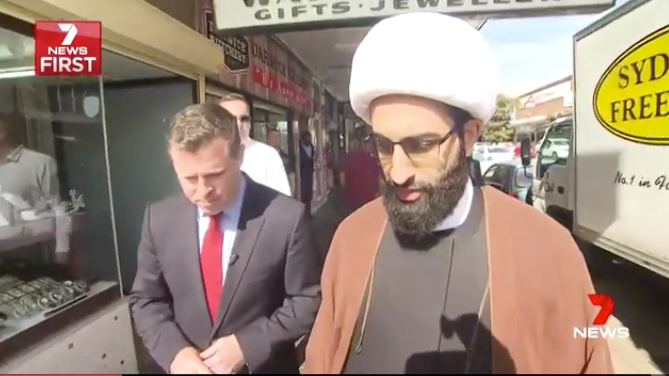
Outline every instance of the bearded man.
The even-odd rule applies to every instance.
[[[372,126],[382,171],[381,197],[358,209],[339,226],[330,248],[321,281],[322,303],[309,341],[302,372],[309,374],[362,374],[539,373],[544,374],[613,373],[606,341],[602,339],[575,338],[574,328],[589,327],[596,313],[587,296],[594,291],[584,260],[567,230],[536,210],[493,189],[476,187],[470,180],[467,157],[495,109],[498,79],[493,53],[480,33],[458,18],[432,13],[413,13],[385,19],[373,27],[357,49],[352,63],[350,98],[353,111]]]

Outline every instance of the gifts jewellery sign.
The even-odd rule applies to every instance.
[[[280,27],[282,31],[298,30],[306,27],[312,29],[325,29],[335,26],[346,26],[346,22],[357,21],[357,26],[365,21],[372,23],[381,18],[399,14],[420,11],[438,12],[466,18],[479,17],[495,18],[506,17],[553,16],[551,15],[597,13],[609,8],[615,4],[615,0],[214,0],[215,19],[219,33],[225,34],[247,32],[273,32],[267,27]]]

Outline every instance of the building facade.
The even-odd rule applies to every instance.
[[[519,121],[537,118],[550,118],[562,114],[571,112],[573,105],[573,83],[572,76],[568,76],[518,96],[515,108],[515,119]]]
[[[252,137],[264,143],[267,129],[278,129],[282,137],[282,146],[290,161],[289,177],[295,198],[301,198],[300,181],[304,172],[299,169],[299,135],[306,131],[311,133],[315,149],[312,207],[315,211],[326,199],[332,184],[331,168],[339,154],[339,105],[332,95],[325,89],[323,84],[295,54],[278,39],[270,35],[234,36],[220,38],[215,35],[216,28],[212,1],[200,0],[194,4],[200,8],[197,12],[200,16],[197,28],[206,37],[220,46],[222,56],[216,76],[207,78],[205,90],[207,98],[214,100],[232,91],[244,95],[251,105],[253,122]]]

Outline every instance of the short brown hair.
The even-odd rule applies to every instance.
[[[230,156],[237,157],[240,146],[240,138],[236,118],[229,112],[217,104],[209,103],[195,104],[187,107],[175,115],[171,123],[168,138],[168,146],[175,146],[189,152],[195,152],[203,145],[211,141],[217,137],[221,137],[229,142]]]
[[[238,100],[243,102],[247,104],[248,106],[248,102],[247,100],[243,95],[236,93],[230,93],[221,98],[220,102],[218,103],[221,103]]]

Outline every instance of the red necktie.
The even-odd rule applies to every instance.
[[[200,258],[200,264],[207,305],[212,321],[215,320],[218,307],[222,291],[223,280],[222,261],[222,254],[223,234],[219,225],[219,218],[222,214],[215,216],[210,216],[209,224],[203,240],[202,248]]]

